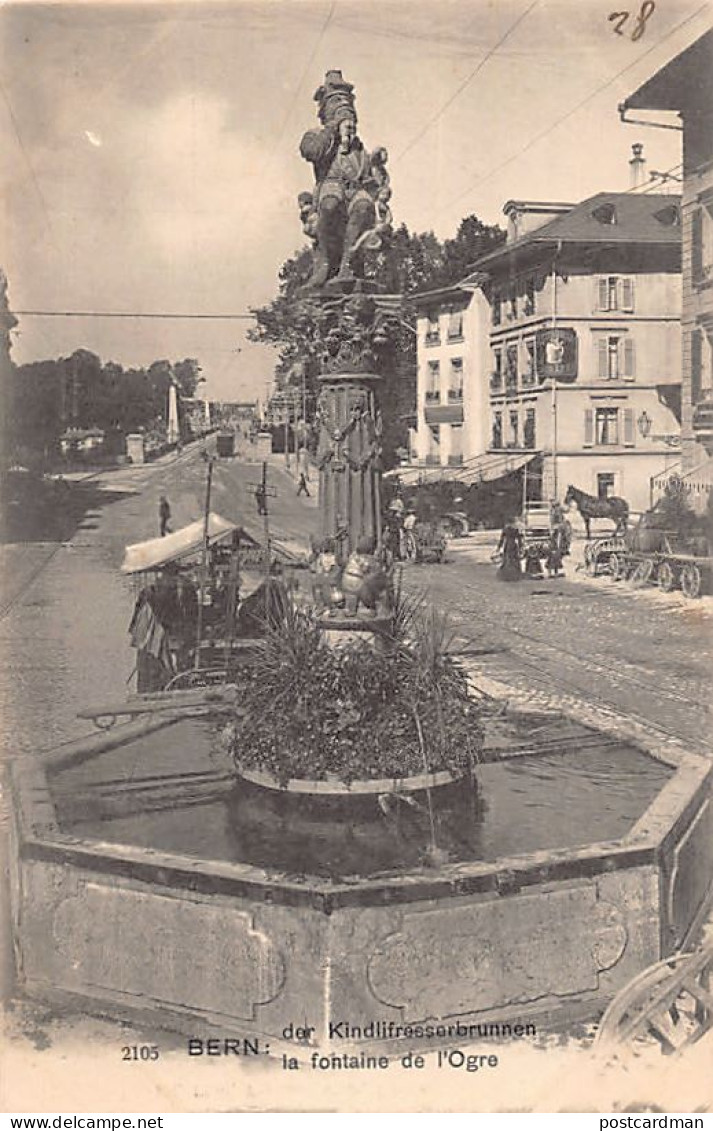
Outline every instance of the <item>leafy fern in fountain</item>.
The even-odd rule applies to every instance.
[[[289,606],[281,625],[267,626],[264,647],[254,668],[241,674],[240,718],[231,730],[230,749],[239,766],[267,772],[284,783],[291,778],[317,779],[334,776],[346,782],[358,779],[398,778],[446,769],[459,776],[480,759],[483,742],[480,704],[469,695],[466,675],[449,652],[451,639],[445,617],[416,599],[399,597],[393,633],[386,648],[378,649],[361,640],[332,648],[310,613]]]

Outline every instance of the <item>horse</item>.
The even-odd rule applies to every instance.
[[[614,496],[605,498],[597,498],[569,484],[563,505],[568,506],[572,503],[576,505],[585,524],[586,538],[590,540],[590,523],[592,518],[610,518],[615,524],[615,534],[622,534],[626,531],[629,515],[629,504],[622,498]]]

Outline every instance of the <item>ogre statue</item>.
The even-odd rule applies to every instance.
[[[356,133],[357,121],[352,84],[345,83],[340,70],[329,71],[314,97],[319,105],[318,114],[322,127],[305,132],[300,148],[301,155],[313,165],[316,183],[313,192],[300,194],[298,201],[303,228],[314,244],[314,266],[307,288],[317,290],[334,278],[349,283],[363,274],[363,255],[366,248],[379,248],[382,234],[391,222],[389,177],[386,170],[387,152],[382,147],[369,155]]]

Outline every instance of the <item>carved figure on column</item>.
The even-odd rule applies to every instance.
[[[363,257],[365,250],[379,248],[382,234],[391,223],[389,177],[386,170],[387,152],[382,146],[369,155],[358,136],[353,85],[344,81],[340,70],[330,70],[315,95],[321,128],[308,131],[303,137],[300,148],[301,155],[313,165],[316,183],[312,193],[301,193],[298,200],[303,228],[314,244],[314,266],[306,289],[317,290],[333,279],[350,284],[363,276]]]

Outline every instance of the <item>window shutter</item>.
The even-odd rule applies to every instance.
[[[691,241],[692,275],[694,281],[701,279],[703,274],[703,210],[699,207],[693,211],[691,219]]]
[[[584,446],[592,446],[594,442],[594,413],[593,409],[585,409],[584,418]]]
[[[598,361],[598,375],[601,380],[606,380],[608,376],[608,346],[607,339],[602,337],[597,339]]]
[[[627,336],[623,341],[623,375],[625,379],[632,380],[635,376],[635,344],[633,338]]]
[[[625,408],[623,411],[623,439],[624,445],[633,446],[635,442],[634,423],[634,410],[631,408]]]
[[[597,288],[595,304],[596,310],[605,311],[608,309],[608,284],[606,278],[599,278],[597,284]]]
[[[634,278],[627,277],[621,280],[621,304],[622,310],[630,312],[634,310]]]
[[[695,329],[691,332],[690,339],[691,389],[691,402],[694,406],[700,401],[702,389],[702,330]]]

